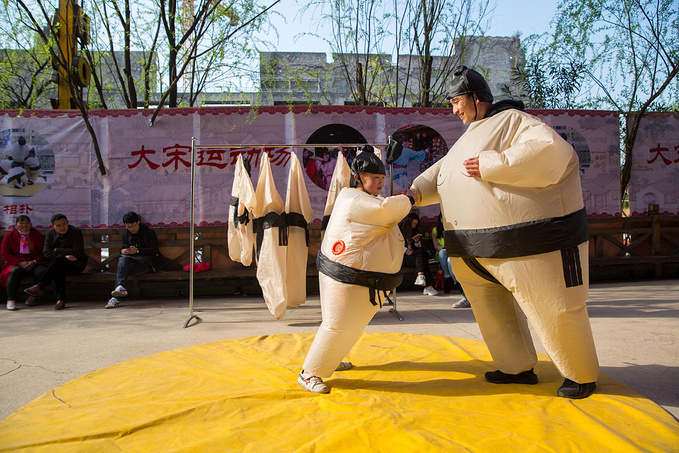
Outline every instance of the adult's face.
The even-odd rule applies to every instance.
[[[31,229],[32,228],[31,221],[27,219],[20,219],[22,220],[17,221],[15,225],[15,228],[19,231],[24,234],[27,234]]]
[[[68,231],[69,225],[68,220],[64,218],[57,220],[53,223],[53,227],[58,234],[64,234]]]
[[[136,221],[138,222],[130,223],[125,223],[125,225],[128,230],[131,234],[137,234],[139,230],[140,221]]]
[[[477,110],[474,97],[466,94],[463,94],[450,99],[451,104],[453,108],[453,113],[459,117],[463,122],[463,124],[468,124],[475,120],[477,115]]]

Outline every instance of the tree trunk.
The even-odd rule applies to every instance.
[[[361,63],[357,62],[356,69],[356,82],[358,99],[357,100],[358,105],[367,105],[365,86],[363,82],[363,68]]]

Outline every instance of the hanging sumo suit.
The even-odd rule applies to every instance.
[[[296,155],[292,152],[288,177],[285,207],[288,239],[287,244],[286,266],[287,278],[285,284],[287,288],[286,306],[297,308],[306,301],[306,280],[308,257],[309,237],[308,222],[312,219],[313,211],[306,187],[303,169]]]
[[[599,368],[586,306],[589,283],[588,250],[588,224],[582,196],[577,153],[551,127],[539,119],[522,111],[523,104],[505,101],[492,105],[485,117],[471,122],[466,131],[443,158],[417,178],[412,184],[417,206],[440,203],[445,231],[445,243],[452,269],[465,291],[485,341],[499,370],[508,374],[518,374],[532,368],[538,361],[525,317],[536,331],[549,355],[563,376],[578,383],[595,382],[598,376]],[[475,93],[480,101],[492,102],[492,95],[481,75],[474,72],[475,81],[462,77],[453,82],[452,98],[461,94]],[[478,156],[481,177],[470,178],[462,162]]]
[[[328,190],[328,193],[324,210],[321,229],[322,237],[324,234],[337,198],[342,189],[350,186],[351,171],[343,154],[340,152],[338,154],[336,163]]]
[[[401,269],[404,242],[397,225],[411,210],[411,200],[403,194],[386,198],[371,195],[357,188],[347,187],[340,192],[335,202],[317,258],[319,276],[322,317],[323,321],[314,339],[303,366],[305,373],[322,378],[329,377],[350,350],[379,308],[380,292],[391,290],[400,284],[402,277]],[[384,165],[368,145],[352,162],[351,175],[361,172],[385,174]]]
[[[254,199],[245,207],[253,211],[253,228],[256,235],[256,247],[257,279],[262,290],[267,307],[276,319],[281,319],[285,313],[287,305],[287,289],[284,283],[287,279],[286,262],[286,250],[287,232],[283,201],[276,189],[274,179],[271,171],[270,160],[267,153],[261,153],[259,175]]]
[[[231,199],[229,210],[229,226],[227,234],[227,240],[229,255],[230,259],[236,262],[240,262],[245,266],[250,266],[252,262],[254,246],[254,238],[253,225],[250,218],[249,211],[245,206],[254,202],[254,191],[250,177],[250,163],[240,154],[235,165],[234,178],[232,186]]]

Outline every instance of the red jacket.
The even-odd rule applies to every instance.
[[[23,261],[28,261],[35,260],[39,264],[49,265],[49,264],[43,253],[44,243],[44,236],[37,230],[31,229],[28,236],[30,254],[22,254],[19,252],[20,248],[20,233],[15,229],[4,236],[0,249],[0,256],[4,261],[0,274],[0,285],[5,286],[11,269],[19,263]]]

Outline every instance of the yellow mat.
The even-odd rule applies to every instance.
[[[357,368],[335,374],[326,381],[332,389],[329,395],[310,394],[295,382],[313,334],[260,336],[193,346],[139,358],[90,373],[41,396],[0,422],[0,451],[98,452],[117,451],[152,452],[192,451],[201,452],[514,452],[671,452],[679,449],[679,424],[659,406],[613,379],[601,376],[596,393],[583,401],[558,398],[555,394],[562,380],[552,363],[543,356],[536,368],[541,383],[534,386],[488,384],[482,374],[494,368],[484,342],[447,337],[388,333],[363,334],[349,356]]]

